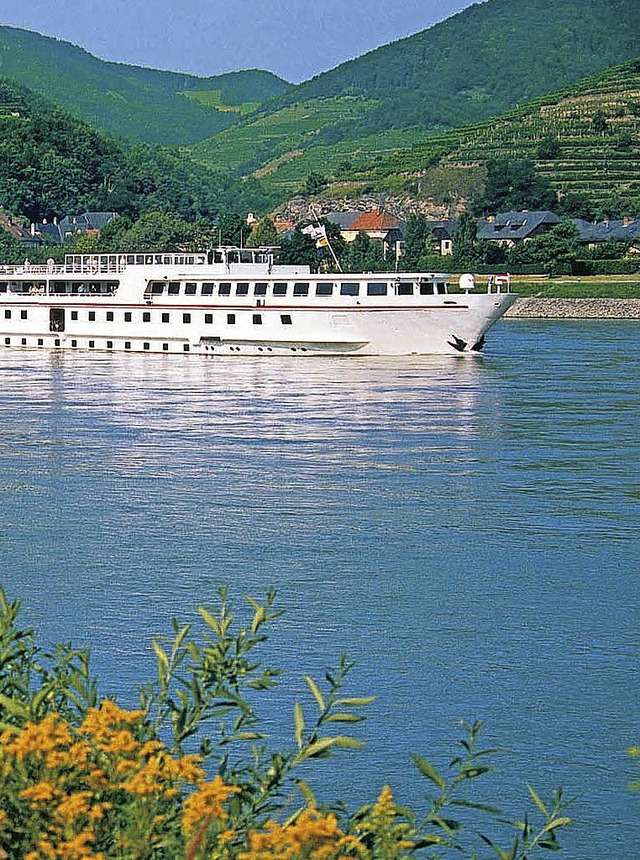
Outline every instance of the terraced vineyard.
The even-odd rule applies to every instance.
[[[640,59],[584,80],[572,88],[536,101],[497,119],[464,127],[444,134],[431,136],[423,143],[397,153],[382,163],[358,174],[360,179],[368,179],[383,187],[396,188],[401,184],[406,188],[429,194],[434,176],[449,173],[455,184],[464,186],[466,173],[473,175],[490,159],[496,157],[533,158],[540,173],[548,178],[560,194],[585,193],[593,200],[605,200],[616,194],[631,211],[640,209]]]

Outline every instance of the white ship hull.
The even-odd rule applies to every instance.
[[[275,266],[266,253],[251,252],[251,262],[230,261],[231,249],[220,249],[221,259],[205,255],[180,255],[68,257],[64,266],[0,268],[0,347],[44,348],[219,355],[382,355],[467,353],[481,350],[485,333],[516,299],[512,293],[448,293],[445,275],[382,273],[370,274],[312,275],[306,267]]]

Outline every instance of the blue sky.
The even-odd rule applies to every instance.
[[[102,59],[205,75],[246,68],[266,68],[293,82],[299,82],[381,45],[426,28],[471,5],[472,0],[303,0],[30,0],[26,3],[0,0],[0,23],[33,30],[77,44]]]

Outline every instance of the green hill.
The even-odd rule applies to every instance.
[[[637,26],[638,4],[636,0],[534,0],[490,0],[475,5],[429,29],[376,50],[282,93],[242,122],[193,147],[196,158],[246,174],[256,170],[290,191],[301,175],[324,164],[325,153],[331,152],[332,164],[370,157],[372,153],[382,158],[394,150],[439,131],[499,115],[513,107],[640,54],[640,30]]]
[[[175,149],[145,144],[131,144],[110,137],[69,114],[16,82],[0,78],[0,209],[35,221],[90,210],[116,211],[134,219],[144,212],[172,210],[189,221],[201,216],[212,219],[237,207],[242,211],[264,207],[267,199],[255,181],[243,182],[193,162],[186,154]]]
[[[73,44],[25,30],[3,26],[0,30],[0,75],[14,80],[54,101],[72,114],[112,134],[150,143],[187,144],[216,133],[237,121],[246,113],[286,89],[289,84],[271,73],[259,70],[240,71],[207,78],[102,61]]]
[[[576,193],[596,202],[610,201],[615,196],[626,212],[640,212],[640,62],[639,58],[583,80],[569,88],[544,97],[495,119],[432,136],[425,142],[398,152],[386,159],[351,171],[348,178],[375,185],[378,189],[435,198],[472,196],[477,189],[486,163],[495,158],[528,159],[534,161],[537,173],[549,180],[561,198]]]

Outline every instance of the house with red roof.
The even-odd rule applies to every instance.
[[[403,236],[403,222],[382,209],[361,212],[332,212],[326,215],[327,220],[339,226],[341,235],[347,243],[355,241],[359,233],[366,233],[371,240],[382,242],[384,256],[397,260],[402,254]]]

